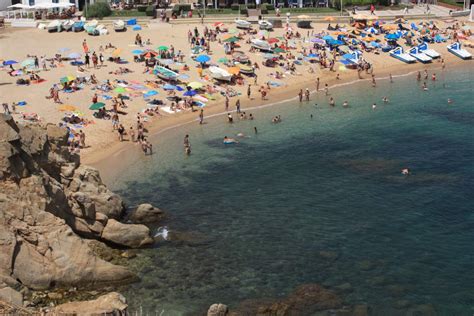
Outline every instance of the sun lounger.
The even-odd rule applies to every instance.
[[[452,44],[447,46],[448,51],[458,57],[464,60],[473,58],[472,57],[472,55],[466,50],[461,48],[461,44],[459,43],[454,43]]]
[[[414,47],[409,50],[409,54],[413,57],[417,59],[419,61],[423,63],[427,63],[432,62],[432,58],[427,55],[421,51],[420,50],[418,47]]]
[[[416,62],[416,59],[408,54],[404,52],[402,47],[397,47],[390,52],[390,56],[400,60],[406,63],[412,63]]]

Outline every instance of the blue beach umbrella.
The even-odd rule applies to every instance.
[[[210,61],[211,58],[209,56],[205,55],[200,55],[194,60],[200,63],[204,63]]]
[[[184,96],[189,96],[191,97],[196,95],[198,93],[194,90],[188,90],[190,91],[186,91],[183,95]]]
[[[3,64],[4,65],[10,65],[17,64],[18,62],[14,60],[6,60],[8,61],[4,61]]]
[[[67,57],[70,59],[77,59],[81,58],[81,54],[80,54],[76,52],[72,52],[74,53],[70,53]]]
[[[169,84],[165,84],[163,87],[164,90],[175,90],[177,87],[174,85]]]
[[[180,86],[176,86],[176,90],[182,92],[180,91],[185,91],[183,90],[185,89]]]
[[[327,35],[323,37],[323,40],[327,41],[330,40],[334,40],[334,38],[332,36],[328,35]]]
[[[373,47],[374,47],[378,48],[382,46],[378,43],[374,41],[373,41],[369,43],[371,44],[370,45]]]
[[[158,94],[158,92],[154,90],[150,90],[148,91],[144,94],[144,98],[148,98],[150,97]]]
[[[393,40],[397,40],[399,38],[397,34],[389,33],[391,34],[387,34],[385,37],[386,39]]]
[[[351,54],[344,54],[342,57],[345,59],[352,59],[354,56]]]
[[[133,49],[132,54],[137,55],[139,55],[143,53],[145,51],[137,49],[135,50],[134,51]]]
[[[313,58],[319,57],[318,56],[318,55],[313,53],[311,54],[309,54],[308,57]]]
[[[133,31],[137,31],[142,30],[142,27],[140,25],[136,25],[134,26],[133,27]]]

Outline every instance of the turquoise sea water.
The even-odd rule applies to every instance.
[[[422,91],[414,75],[396,78],[394,83],[380,81],[374,90],[367,81],[330,90],[338,105],[330,109],[326,96],[312,96],[312,102],[300,104],[296,101],[252,111],[256,119],[227,124],[224,116],[208,119],[204,127],[194,123],[156,136],[153,141],[156,154],[151,157],[141,157],[112,184],[131,206],[148,200],[170,213],[166,226],[169,230],[182,233],[183,242],[162,241],[155,248],[144,250],[134,264],[143,280],[125,291],[133,310],[140,309],[145,313],[168,315],[197,315],[213,303],[220,302],[235,307],[243,300],[267,297],[284,297],[295,287],[305,283],[319,283],[332,289],[349,282],[352,289],[340,295],[347,304],[366,303],[372,306],[378,315],[405,315],[406,310],[394,308],[398,305],[432,304],[439,315],[472,315],[474,310],[474,74],[471,62],[466,69],[438,75],[439,82],[428,82],[429,91]],[[223,146],[223,135],[235,137],[240,131],[250,136],[234,146]],[[189,158],[183,154],[182,141],[186,133],[190,134],[193,151]],[[271,118],[279,113],[282,117],[282,124],[270,124]],[[410,176],[402,176],[400,170],[407,167],[413,172]],[[350,100],[350,108],[341,108],[344,99]],[[383,105],[382,96],[388,96],[390,103]],[[253,133],[253,126],[258,127],[258,136]]]

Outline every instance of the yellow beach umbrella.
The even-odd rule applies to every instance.
[[[112,55],[116,57],[117,57],[122,53],[122,49],[118,48],[116,49],[112,52]]]
[[[199,82],[192,82],[190,83],[186,86],[190,87],[195,90],[199,89],[203,87],[203,84]]]
[[[240,68],[238,67],[231,67],[227,69],[228,72],[233,75],[238,75],[240,72]]]

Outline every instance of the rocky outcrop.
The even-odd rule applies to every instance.
[[[82,315],[86,316],[101,315],[126,315],[126,310],[128,306],[125,297],[118,293],[113,292],[102,296],[94,300],[89,301],[73,302],[67,303],[60,305],[53,309],[51,314],[56,315]]]
[[[4,283],[13,288],[19,284],[32,289],[45,289],[57,287],[86,284],[91,286],[115,282],[129,282],[136,279],[135,275],[123,267],[114,265],[97,257],[82,238],[88,238],[109,241],[121,246],[130,247],[139,247],[151,242],[148,228],[142,225],[130,225],[122,224],[117,221],[123,214],[124,208],[121,198],[109,190],[102,182],[97,170],[80,164],[78,156],[70,154],[67,148],[68,134],[66,130],[53,125],[41,126],[37,125],[19,126],[8,116],[1,114],[0,119],[0,284]]]
[[[165,213],[160,209],[155,207],[151,204],[145,203],[146,204],[141,204],[134,210],[133,210],[129,216],[129,218],[132,222],[137,223],[150,223],[157,222],[161,220],[165,217]]]
[[[228,308],[226,305],[222,304],[214,304],[212,305],[211,305],[207,313],[207,316],[227,316],[228,314]]]
[[[150,231],[146,226],[133,224],[124,224],[117,221],[113,219],[109,219],[102,233],[102,237],[103,239],[120,245],[124,245],[128,247],[135,248],[141,247],[153,243],[153,240],[150,236]]]

